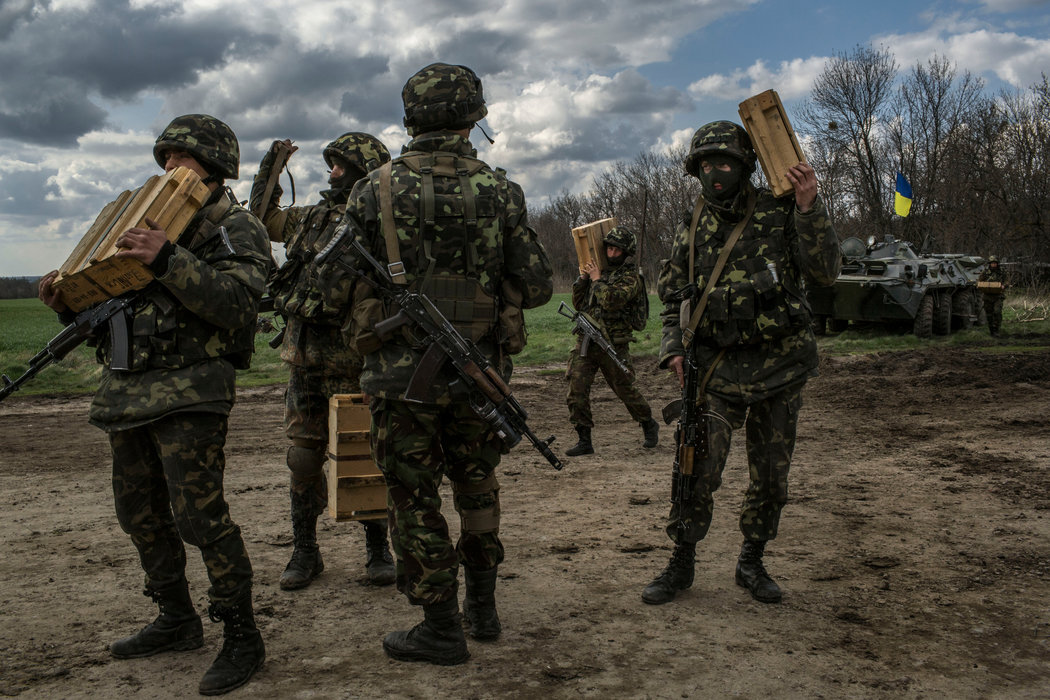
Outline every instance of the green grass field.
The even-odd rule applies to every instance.
[[[1010,294],[1005,305],[1003,331],[1006,338],[992,343],[985,327],[923,341],[907,333],[892,334],[877,328],[851,330],[821,338],[819,342],[822,352],[833,354],[851,354],[905,350],[928,346],[972,346],[988,352],[1021,351],[1032,347],[1022,341],[1025,336],[1050,335],[1050,300],[1045,296]],[[0,370],[14,380],[26,370],[30,360],[62,329],[55,314],[36,299],[0,300]],[[575,338],[569,333],[571,322],[556,312],[561,301],[570,302],[570,294],[556,294],[550,303],[538,309],[526,310],[525,315],[529,335],[527,348],[514,359],[517,366],[559,365],[563,367]],[[50,365],[13,395],[91,393],[97,384],[100,374],[92,349],[83,344],[61,361]],[[286,382],[287,372],[276,351],[267,346],[272,334],[260,333],[256,339],[256,352],[251,369],[241,372],[238,379],[240,387],[261,386]],[[636,333],[637,342],[632,345],[632,356],[651,357],[658,353],[660,340],[659,303],[655,295],[650,295],[650,321],[645,331]]]

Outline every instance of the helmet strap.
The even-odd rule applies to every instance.
[[[475,124],[484,136],[489,142],[489,143],[494,145],[494,141],[484,129],[479,122]]]

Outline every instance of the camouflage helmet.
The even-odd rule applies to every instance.
[[[367,173],[390,161],[391,157],[389,151],[382,142],[372,135],[360,132],[348,132],[335,139],[324,148],[323,155],[325,161],[329,168],[333,167],[333,158],[341,158],[350,166],[359,170],[363,173]]]
[[[999,261],[997,256],[993,255],[989,256],[988,261],[989,264],[994,263],[998,264]]]
[[[636,250],[636,236],[632,231],[623,226],[615,226],[604,237],[603,242],[607,245],[615,246],[623,250],[625,256],[629,256],[634,254]]]
[[[749,171],[754,172],[756,155],[747,132],[741,126],[729,121],[715,121],[700,127],[694,134],[691,140],[690,151],[684,162],[685,171],[695,177],[699,176],[700,161],[707,155],[718,154],[733,156],[742,162]]]
[[[465,66],[435,63],[425,67],[408,79],[402,92],[405,115],[404,124],[411,136],[433,130],[469,128],[487,114],[481,81],[471,69]]]
[[[153,151],[156,162],[163,168],[165,164],[163,157],[164,152],[170,149],[176,149],[188,152],[211,174],[227,179],[237,179],[239,167],[239,146],[236,136],[229,126],[215,117],[204,114],[190,114],[174,118],[156,140]]]

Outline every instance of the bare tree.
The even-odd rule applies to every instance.
[[[823,141],[821,150],[833,156],[849,176],[837,185],[840,199],[837,203],[839,210],[869,224],[879,233],[889,230],[889,213],[886,205],[891,191],[887,182],[888,156],[885,133],[891,119],[892,91],[897,69],[895,60],[888,50],[860,46],[851,53],[834,56],[815,81],[809,102],[802,108],[800,121],[813,138]]]

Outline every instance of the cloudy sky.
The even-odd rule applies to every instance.
[[[496,140],[490,147],[476,131],[473,140],[483,158],[510,171],[535,208],[563,190],[586,191],[595,172],[648,149],[686,141],[697,126],[713,119],[735,118],[739,100],[774,87],[789,109],[803,99],[828,57],[868,44],[890,48],[904,68],[940,53],[984,79],[991,90],[1032,85],[1050,68],[1050,0],[882,0],[878,3],[831,0],[235,0],[0,0],[0,276],[41,274],[60,265],[106,203],[158,171],[151,154],[155,136],[174,115],[207,112],[230,123],[241,141],[241,178],[233,189],[244,200],[261,155],[274,138],[291,138],[302,148],[291,161],[299,203],[313,203],[325,181],[322,145],[347,130],[375,133],[396,154],[407,139],[401,124],[400,90],[408,76],[431,61],[467,64],[481,76],[489,109],[484,127]]]

